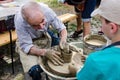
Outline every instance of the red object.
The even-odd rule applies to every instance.
[[[1,20],[0,23],[0,32],[8,31],[7,30],[5,23],[5,20]]]

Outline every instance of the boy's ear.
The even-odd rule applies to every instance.
[[[111,33],[116,33],[118,29],[118,25],[115,25],[117,24],[110,22],[112,23],[109,23],[111,28],[110,32],[111,30]]]

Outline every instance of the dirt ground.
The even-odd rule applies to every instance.
[[[9,46],[11,45],[7,44],[9,45],[6,45],[2,47],[0,47],[0,52],[3,53],[4,53],[5,57],[4,55],[4,60],[0,60],[0,80],[22,80],[24,73],[23,75],[23,70],[22,66],[20,62],[19,55],[16,53],[15,53],[14,49],[15,51],[15,43],[13,47],[14,54],[13,52],[14,56],[14,69],[15,73],[13,74],[12,75],[12,70],[11,65],[12,67],[11,63],[10,52]],[[56,15],[61,15],[65,13],[74,13],[74,11],[73,7],[65,8],[64,9],[57,7],[59,8],[55,7],[57,8],[51,8],[58,14]],[[98,19],[94,18],[92,20],[92,29],[91,27],[92,33],[98,33],[96,32],[100,30],[99,26],[100,28],[100,24]],[[73,33],[74,32],[76,28],[76,23],[74,19],[73,21],[69,23],[68,34],[68,38],[69,36],[69,35]],[[83,40],[82,36],[78,37],[80,38],[73,39],[69,38],[68,41],[68,42],[79,41]]]

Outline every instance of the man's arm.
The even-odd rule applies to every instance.
[[[46,49],[40,49],[35,46],[34,46],[30,48],[29,54],[31,55],[44,56],[46,51]]]
[[[55,65],[63,65],[63,61],[60,57],[61,53],[60,52],[49,49],[40,49],[34,46],[32,47],[31,48],[29,54],[39,56],[45,56]]]
[[[62,42],[66,42],[67,36],[67,32],[66,28],[62,30],[61,29],[60,36]]]

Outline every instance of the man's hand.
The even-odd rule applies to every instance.
[[[70,72],[71,76],[75,76],[77,72],[81,69],[81,66],[79,64],[75,63],[70,63],[68,67],[69,71],[69,74]]]
[[[82,55],[81,58],[82,63],[84,63],[87,57],[87,55]]]
[[[62,52],[69,53],[69,44],[67,42],[63,42],[61,40],[59,46],[62,51]]]
[[[85,3],[82,3],[76,6],[76,8],[80,11],[84,11],[84,9]]]
[[[63,60],[59,57],[61,56],[60,52],[48,49],[47,50],[45,54],[46,57],[55,65],[63,65]]]
[[[74,63],[70,63],[68,67],[70,75],[73,76],[75,76],[77,72],[77,69]]]
[[[66,44],[62,41],[60,41],[59,45],[60,49],[63,49],[65,45]]]

